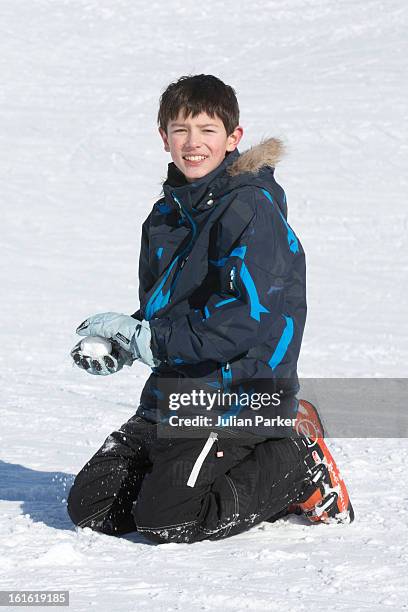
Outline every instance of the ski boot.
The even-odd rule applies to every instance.
[[[302,444],[308,451],[305,462],[308,467],[309,475],[307,479],[308,485],[302,496],[291,509],[297,513],[299,509],[311,522],[316,523],[322,522],[327,523],[335,522],[342,523],[351,523],[354,519],[354,514],[345,483],[333,458],[323,438],[313,439],[304,437],[296,439],[296,443]]]
[[[301,399],[298,404],[295,429],[299,437],[295,441],[303,446],[302,452],[306,454],[305,462],[308,467],[309,475],[308,479],[309,485],[300,500],[290,505],[286,511],[290,514],[303,514],[313,523],[323,522],[328,523],[335,521],[341,523],[351,523],[354,519],[354,512],[348,494],[346,486],[337,466],[324,440],[324,429],[316,408],[309,401]]]

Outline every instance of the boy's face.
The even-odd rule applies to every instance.
[[[194,117],[190,115],[185,119],[181,109],[178,116],[175,120],[168,122],[167,133],[160,127],[159,131],[164,143],[165,151],[170,152],[173,162],[185,176],[187,181],[191,182],[205,176],[217,167],[224,159],[227,151],[233,151],[237,146],[243,134],[243,127],[237,126],[231,135],[227,135],[223,122],[217,115],[211,117],[204,112]]]

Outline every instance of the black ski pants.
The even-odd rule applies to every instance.
[[[297,438],[268,439],[251,434],[207,431],[202,438],[165,438],[157,436],[157,426],[136,414],[109,436],[101,447],[79,472],[69,493],[68,512],[73,522],[80,527],[88,527],[107,534],[116,535],[137,531],[153,542],[191,542],[207,539],[217,539],[237,534],[262,521],[279,517],[291,503],[297,500],[306,486],[307,468],[304,448]]]

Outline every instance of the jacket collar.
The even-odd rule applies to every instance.
[[[176,197],[184,208],[190,211],[207,209],[211,206],[213,197],[217,197],[217,190],[214,181],[225,174],[227,168],[239,158],[239,151],[236,149],[225,156],[223,161],[212,171],[203,177],[193,182],[188,182],[183,174],[172,161],[168,166],[168,174],[163,186],[163,191],[167,201],[174,203]]]
[[[183,175],[173,162],[168,165],[168,176],[162,186],[166,201],[173,205],[177,204],[175,198],[180,202],[181,206],[191,212],[211,210],[212,205],[216,199],[234,189],[246,185],[255,185],[266,189],[274,181],[273,176],[275,167],[285,153],[284,143],[279,138],[268,138],[240,154],[237,149],[227,155],[221,164],[210,173],[192,183],[188,183]]]

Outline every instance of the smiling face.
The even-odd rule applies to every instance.
[[[178,117],[168,123],[167,133],[160,127],[159,131],[164,143],[165,151],[170,152],[173,162],[185,176],[187,181],[191,182],[205,176],[217,167],[224,160],[226,153],[235,150],[243,134],[243,127],[237,126],[231,135],[227,135],[223,122],[217,115],[212,117],[203,112],[194,117],[190,115],[184,119],[184,110],[180,110]]]

